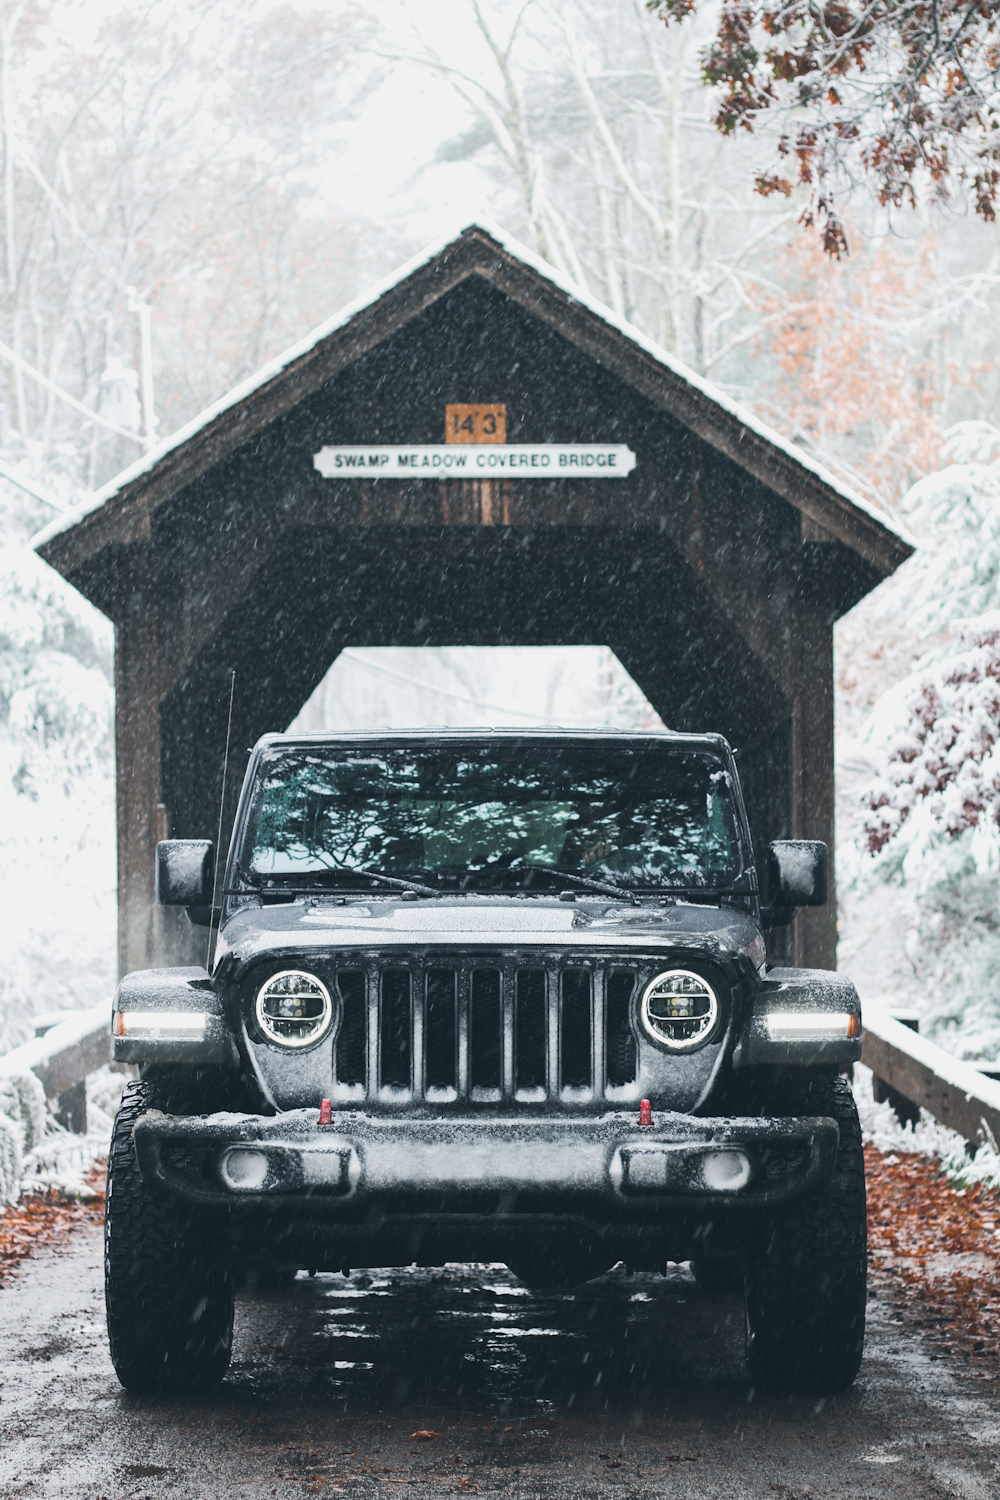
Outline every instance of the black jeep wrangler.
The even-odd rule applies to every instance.
[[[252,752],[218,900],[210,841],[166,841],[157,847],[157,898],[219,928],[213,967],[133,972],[119,986],[113,1016],[114,1058],[141,1068],[124,1095],[109,1158],[106,1234],[107,1317],[114,1368],[129,1390],[185,1390],[219,1380],[229,1365],[236,1283],[248,1274],[279,1279],[300,1270],[500,1260],[532,1287],[574,1287],[620,1262],[649,1273],[688,1259],[705,1288],[744,1284],[750,1378],[779,1387],[835,1392],[852,1382],[862,1357],[866,1293],[865,1191],[860,1127],[844,1068],[860,1056],[861,1010],[853,984],[829,971],[767,968],[763,930],[826,898],[826,845],[798,840],[770,845],[768,907],[763,907],[731,748],[716,735],[441,730],[354,735],[266,736]]]

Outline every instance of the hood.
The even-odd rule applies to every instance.
[[[737,909],[689,903],[638,906],[606,900],[502,897],[467,894],[413,901],[390,897],[347,898],[342,904],[328,896],[300,898],[286,905],[245,907],[232,914],[224,924],[217,944],[217,964],[227,957],[238,970],[260,956],[374,950],[385,952],[450,948],[578,950],[637,950],[685,948],[717,959],[745,957],[759,970],[765,956],[761,929],[748,914]]]

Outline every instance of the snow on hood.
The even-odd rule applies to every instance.
[[[330,900],[299,900],[287,905],[244,909],[225,922],[219,953],[231,952],[240,966],[269,952],[390,949],[410,950],[440,945],[458,948],[536,947],[586,950],[619,946],[628,949],[682,946],[701,949],[707,954],[734,956],[760,936],[758,927],[746,913],[733,909],[681,902],[667,907],[537,899],[467,897],[410,902],[391,898],[338,905]]]

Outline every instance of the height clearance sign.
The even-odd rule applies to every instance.
[[[508,477],[546,479],[587,478],[625,478],[636,467],[636,454],[625,445],[467,443],[455,442],[440,445],[390,446],[326,446],[314,455],[314,468],[327,479],[382,478],[404,479],[450,477],[475,479]]]

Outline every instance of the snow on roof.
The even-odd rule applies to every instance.
[[[563,276],[546,261],[489,220],[469,224],[457,236],[453,230],[430,244],[387,278],[329,318],[152,449],[65,515],[58,516],[32,539],[34,548],[71,529],[82,518],[93,513],[137,479],[152,471],[164,456],[179,448],[227,410],[245,400],[416,272],[424,268],[462,239],[477,232],[487,235],[509,256],[530,268],[599,320],[624,337],[744,426],[905,543],[915,547],[913,539],[877,506],[842,483],[828,470],[743,406],[624,319]]]

